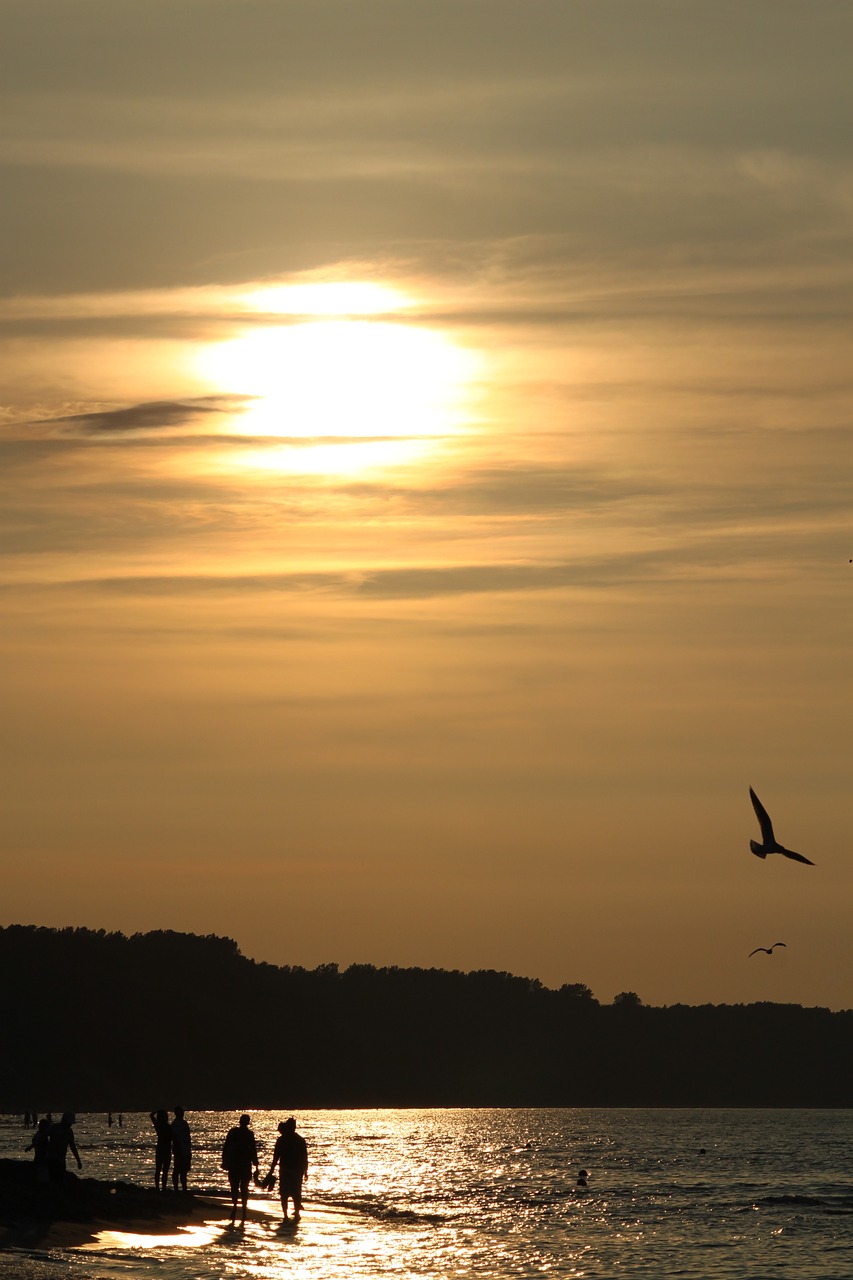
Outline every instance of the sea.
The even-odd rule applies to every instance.
[[[445,1280],[449,1277],[582,1277],[586,1280],[665,1280],[671,1276],[707,1280],[849,1280],[853,1277],[853,1112],[826,1110],[564,1109],[461,1109],[327,1110],[296,1112],[297,1125],[308,1142],[310,1166],[302,1219],[297,1229],[283,1225],[277,1194],[253,1190],[246,1230],[229,1231],[226,1179],[220,1168],[221,1142],[240,1111],[188,1113],[194,1144],[191,1184],[224,1197],[201,1222],[161,1235],[106,1231],[85,1247],[49,1249],[30,1256],[33,1266],[61,1263],[68,1280],[283,1278],[290,1280]],[[74,1127],[86,1176],[153,1185],[154,1135],[148,1115],[126,1114],[110,1127],[105,1114],[83,1114]],[[267,1170],[279,1122],[289,1113],[248,1109],[259,1146],[262,1172]],[[18,1116],[0,1117],[0,1155],[21,1157],[29,1136]],[[580,1169],[586,1170],[586,1187],[577,1185]],[[23,1277],[29,1260],[19,1254]]]

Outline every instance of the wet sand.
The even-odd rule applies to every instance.
[[[62,1248],[75,1248],[91,1243],[101,1231],[132,1231],[156,1234],[168,1233],[230,1213],[230,1205],[214,1192],[162,1192],[119,1181],[105,1182],[68,1173],[58,1201],[51,1199],[48,1188],[36,1184],[32,1162],[6,1159],[0,1160],[0,1277],[22,1275],[50,1280],[61,1271],[61,1264],[31,1256],[33,1251],[43,1253]]]

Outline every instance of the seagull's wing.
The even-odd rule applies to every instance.
[[[758,947],[751,952],[750,951],[748,958],[760,952],[767,952],[768,948]]]
[[[749,791],[751,799],[760,827],[763,840],[765,844],[775,844],[775,838],[770,817],[753,790],[750,786]]]
[[[783,942],[777,942],[772,944],[771,951],[776,947],[786,947],[786,944]]]
[[[815,865],[812,861],[800,854],[782,847],[780,847],[777,851],[782,853],[788,858],[809,865]]]

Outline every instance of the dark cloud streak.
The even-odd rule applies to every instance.
[[[98,434],[103,433],[120,434],[169,428],[186,425],[207,414],[221,414],[238,410],[253,397],[235,395],[219,395],[176,401],[153,401],[116,409],[89,412],[51,419],[53,423],[76,427],[85,433]]]
[[[712,546],[699,553],[694,547],[622,554],[609,558],[566,560],[554,563],[508,563],[417,566],[368,571],[347,571],[241,574],[149,574],[10,584],[1,589],[19,591],[91,592],[101,595],[136,597],[187,598],[265,594],[321,594],[379,601],[411,601],[486,594],[511,594],[636,586],[657,581],[694,580],[704,572],[728,567],[736,578],[731,558]]]

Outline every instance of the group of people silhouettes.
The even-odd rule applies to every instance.
[[[288,1220],[288,1203],[293,1202],[293,1222],[299,1221],[302,1207],[302,1183],[308,1172],[307,1146],[304,1138],[296,1130],[296,1120],[292,1117],[278,1125],[279,1136],[275,1143],[271,1166],[265,1178],[260,1180],[258,1149],[249,1114],[240,1116],[239,1123],[228,1131],[222,1150],[221,1165],[228,1175],[232,1204],[230,1225],[235,1225],[239,1201],[241,1209],[241,1224],[245,1223],[249,1190],[252,1181],[270,1190],[274,1187],[278,1170],[280,1196],[284,1218]],[[185,1192],[191,1163],[192,1146],[190,1130],[182,1107],[175,1107],[174,1118],[170,1123],[168,1112],[162,1109],[149,1114],[156,1134],[155,1163],[155,1186],[160,1190],[166,1191],[170,1164],[175,1191],[180,1186]]]
[[[271,1166],[261,1185],[271,1190],[275,1183],[275,1170],[279,1169],[279,1187],[284,1219],[288,1221],[288,1202],[293,1201],[293,1221],[297,1222],[301,1216],[302,1202],[302,1183],[308,1172],[307,1146],[304,1138],[297,1132],[295,1119],[291,1117],[278,1125],[279,1136],[275,1143]],[[249,1114],[240,1116],[239,1124],[228,1131],[222,1151],[222,1167],[228,1174],[232,1201],[231,1226],[235,1225],[238,1201],[241,1206],[241,1225],[245,1224],[249,1187],[253,1177],[258,1180],[259,1160],[256,1142]]]
[[[308,1171],[307,1144],[297,1131],[294,1117],[279,1124],[270,1169],[262,1180],[259,1175],[259,1156],[250,1116],[242,1115],[238,1124],[228,1131],[222,1151],[221,1165],[228,1175],[232,1201],[231,1226],[235,1225],[238,1203],[241,1207],[241,1224],[245,1224],[249,1187],[252,1181],[270,1191],[275,1186],[277,1169],[283,1216],[288,1221],[288,1204],[293,1201],[293,1222],[299,1221],[302,1207],[302,1185]],[[158,1191],[166,1191],[170,1168],[174,1189],[186,1192],[192,1157],[191,1131],[183,1108],[177,1106],[172,1121],[164,1108],[149,1114],[156,1136],[154,1181]],[[33,1151],[36,1183],[49,1186],[58,1198],[65,1175],[69,1150],[80,1170],[82,1166],[73,1131],[76,1116],[66,1111],[55,1124],[49,1114],[39,1120],[31,1141],[25,1149]]]
[[[65,1175],[67,1155],[69,1150],[76,1161],[78,1169],[83,1168],[75,1141],[73,1128],[76,1118],[72,1112],[64,1112],[59,1122],[53,1122],[50,1112],[37,1122],[36,1129],[31,1141],[24,1150],[33,1150],[36,1182],[40,1189],[50,1188],[51,1196],[58,1198]]]
[[[171,1165],[174,1190],[178,1190],[179,1186],[186,1192],[192,1152],[191,1134],[183,1107],[177,1106],[174,1112],[174,1120],[169,1121],[168,1111],[161,1109],[150,1114],[157,1138],[155,1153],[155,1185],[158,1190],[166,1191],[169,1169]]]

